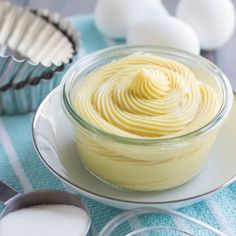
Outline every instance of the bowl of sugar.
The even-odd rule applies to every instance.
[[[79,197],[69,192],[57,190],[49,190],[32,192],[22,195],[16,192],[16,191],[0,181],[0,201],[6,206],[0,215],[0,235],[3,236],[47,236],[63,236],[67,235],[74,236],[86,236],[90,228],[91,220],[89,210]]]

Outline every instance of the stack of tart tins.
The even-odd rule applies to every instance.
[[[51,13],[47,10],[34,10],[23,8],[10,4],[9,2],[0,0],[0,114],[12,114],[23,113],[35,110],[43,99],[52,89],[58,85],[65,71],[75,59],[78,53],[79,39],[78,33],[69,21],[63,18],[57,13]]]

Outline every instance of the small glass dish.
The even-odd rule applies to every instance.
[[[109,221],[102,229],[97,236],[162,236],[193,236],[202,235],[223,236],[227,236],[226,234],[201,221],[183,214],[177,211],[160,208],[148,207],[138,208],[128,211],[122,213],[118,215]],[[175,226],[171,225],[170,218],[175,222],[181,222],[182,228],[185,224],[185,229]]]
[[[199,56],[178,50],[153,46],[116,46],[89,55],[83,58],[73,65],[69,71],[65,74],[61,89],[61,99],[64,112],[73,126],[78,151],[81,161],[90,173],[111,186],[125,190],[146,191],[152,191],[169,189],[184,184],[198,174],[205,164],[210,150],[220,128],[228,116],[232,106],[233,98],[232,89],[228,80],[221,70],[207,60]],[[187,66],[194,72],[198,79],[211,85],[216,92],[219,99],[220,109],[214,118],[204,126],[192,132],[179,136],[167,138],[129,138],[109,133],[96,127],[82,118],[76,110],[75,98],[78,88],[89,73],[113,61],[138,52],[142,52],[173,60],[181,63]]]

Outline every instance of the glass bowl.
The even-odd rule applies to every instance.
[[[139,191],[150,191],[167,189],[181,185],[188,181],[197,175],[206,162],[208,154],[219,130],[229,113],[232,105],[233,98],[232,89],[228,80],[221,70],[204,58],[189,53],[174,49],[151,46],[117,46],[93,53],[83,58],[73,65],[65,75],[61,87],[61,98],[63,110],[73,126],[74,130],[75,138],[80,159],[86,168],[95,176],[104,182],[116,188]],[[220,104],[220,109],[214,118],[208,123],[202,127],[187,134],[175,137],[164,138],[160,139],[156,138],[130,138],[112,134],[100,129],[83,119],[76,110],[75,105],[75,99],[78,88],[89,73],[113,61],[137,52],[143,52],[174,60],[188,66],[196,75],[198,79],[211,85],[217,93]]]
[[[148,207],[144,207],[142,208],[138,208],[128,211],[122,213],[117,215],[106,224],[99,233],[98,236],[148,236],[146,235],[155,236],[192,236],[203,235],[222,236],[226,236],[226,234],[215,228],[201,221],[196,219],[177,211],[160,208]],[[174,222],[180,222],[179,227],[171,224],[171,220]],[[182,228],[185,226],[185,229]]]

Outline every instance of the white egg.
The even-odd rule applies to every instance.
[[[150,44],[175,48],[187,51],[195,54],[199,54],[200,50],[200,46],[198,38],[196,34],[191,27],[184,22],[177,18],[170,16],[161,16],[163,17],[149,18],[144,20],[132,26],[129,30],[127,37],[127,43],[132,44]]]
[[[130,26],[147,17],[148,16],[152,16],[167,15],[168,13],[166,9],[162,4],[161,0],[99,0],[96,5],[95,10],[95,23],[98,29],[103,33],[108,36],[116,38],[125,38],[127,31]]]
[[[180,18],[192,26],[192,27],[199,37],[201,48],[207,50],[215,49],[220,47],[226,43],[230,38],[234,32],[235,24],[235,10],[233,4],[230,0],[181,0],[178,5],[176,12],[176,16]]]

